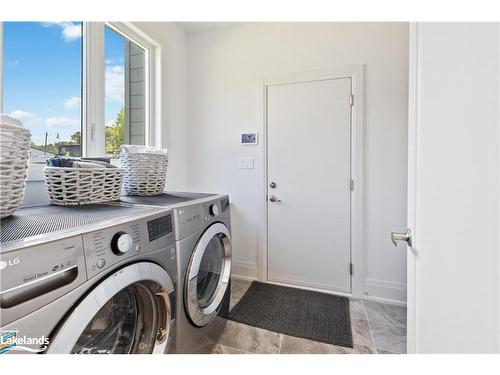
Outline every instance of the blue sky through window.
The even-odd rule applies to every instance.
[[[108,27],[105,27],[105,100],[105,124],[110,125],[113,123],[124,104],[125,78],[124,80],[125,48],[125,38]]]
[[[67,140],[76,132],[81,130],[82,47],[82,24],[78,22],[44,23],[31,22],[4,22],[4,38],[3,43],[4,53],[3,72],[4,82],[3,111],[21,120],[25,126],[32,131],[32,141],[38,145],[43,145],[46,131],[49,133],[48,143]],[[111,124],[124,104],[124,38],[106,27],[105,32],[106,115],[105,122]],[[57,132],[60,138],[56,139]]]

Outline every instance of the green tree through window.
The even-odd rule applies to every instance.
[[[112,125],[107,125],[105,128],[105,150],[106,154],[114,158],[118,158],[120,150],[120,145],[124,144],[125,122],[125,112],[123,106],[117,116],[117,117]]]

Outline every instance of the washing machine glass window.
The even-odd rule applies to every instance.
[[[156,264],[144,263],[137,263],[123,268],[107,278],[87,295],[75,308],[52,339],[48,349],[48,353],[105,354],[133,354],[164,353],[167,347],[171,333],[172,305],[170,301],[175,299],[173,283],[166,271]]]
[[[216,235],[210,240],[202,257],[200,265],[200,268],[197,279],[197,293],[198,303],[201,309],[208,307],[215,297],[221,276],[222,269],[224,261],[224,242],[220,235]]]
[[[155,339],[155,334],[158,324],[159,313],[155,295],[149,288],[140,283],[136,283],[123,289],[114,296],[103,306],[86,327],[73,348],[71,353],[96,354],[110,354],[151,353],[154,347]]]
[[[214,319],[221,304],[227,289],[229,281],[231,265],[231,244],[229,231],[226,226],[221,223],[216,223],[211,226],[203,233],[196,246],[189,264],[185,290],[185,302],[187,309],[188,315],[193,323],[198,326],[204,326]]]

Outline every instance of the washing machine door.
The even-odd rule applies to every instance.
[[[141,354],[154,353],[165,353],[166,349],[172,338],[174,314],[172,308],[175,301],[175,292],[173,283],[167,272],[163,268],[153,263],[143,262],[126,266],[107,277],[99,284],[79,303],[72,310],[50,341],[47,353],[114,354],[137,353]]]
[[[215,223],[208,228],[203,234],[199,240],[192,255],[187,272],[187,277],[185,283],[185,304],[188,316],[194,324],[200,327],[205,326],[215,318],[221,305],[229,283],[231,267],[231,246],[230,233],[227,227],[221,223]]]

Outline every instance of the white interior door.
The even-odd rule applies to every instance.
[[[500,319],[499,248],[500,244],[499,191],[500,160],[499,155],[499,103],[500,29],[497,23],[420,23],[411,25],[410,42],[409,168],[408,224],[413,234],[413,242],[408,251],[408,353],[500,353]]]
[[[267,86],[268,204],[268,281],[346,292],[351,292],[350,199],[351,109],[351,78],[343,78]]]

